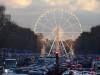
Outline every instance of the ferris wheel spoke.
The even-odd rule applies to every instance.
[[[64,24],[69,22],[72,16],[69,16],[67,20],[66,19]]]
[[[67,24],[70,25],[66,28],[68,28],[72,25],[71,24],[69,19],[72,17],[68,17],[70,18],[66,20],[68,21],[65,21],[63,24],[64,28]]]
[[[48,34],[52,34],[52,32],[35,32],[38,33]]]
[[[70,43],[71,44],[69,45],[65,40],[65,43],[70,50],[73,50],[71,46],[70,45],[73,45]]]
[[[74,35],[71,35],[71,39],[75,38],[74,37]],[[76,33],[75,32],[75,34],[76,34]]]
[[[41,28],[38,28],[34,31],[37,32],[41,32],[39,33],[46,32],[44,33],[50,32],[50,28],[44,27],[43,26],[41,30]],[[45,31],[44,32],[44,30],[45,30]]]
[[[47,26],[51,26],[50,22],[51,21],[47,19],[42,25],[46,25],[44,27],[47,29],[51,30],[50,27]],[[48,25],[48,23],[49,23],[49,24]],[[41,28],[42,28],[42,27],[41,26]]]
[[[70,49],[70,48],[69,44],[65,41],[64,41],[67,47]]]
[[[52,51],[52,49],[54,45],[56,38],[54,38],[53,42],[50,49],[48,56],[50,56],[50,54]]]
[[[69,23],[71,24],[70,19],[71,21],[73,17],[71,16],[69,16],[69,17],[65,22],[64,24]]]
[[[64,51],[66,54],[67,55],[68,54],[66,50],[65,46],[62,40],[61,39],[61,43],[64,49]]]
[[[58,25],[56,19],[56,15],[55,10],[53,14],[54,26],[55,24],[57,28]]]
[[[45,22],[44,24],[43,22],[40,28],[41,29],[51,31],[51,28],[47,26],[49,25]]]
[[[78,21],[75,19],[76,18],[71,16],[68,20],[67,22],[69,23],[70,21],[70,24],[75,24],[76,26]],[[72,18],[71,19],[71,17],[72,17]]]
[[[52,28],[48,27],[48,22],[50,27],[51,26],[54,25],[50,23],[52,23],[52,20],[50,18],[49,20],[47,16],[44,18],[46,18],[44,22],[43,21],[41,26],[40,23],[38,26],[37,24],[37,29],[38,27],[40,31],[41,29],[51,31],[51,29]],[[43,16],[42,19],[44,19]],[[41,22],[40,20],[39,22]]]
[[[63,11],[64,13],[64,9],[62,9],[60,13],[61,13],[60,16],[59,21],[59,25],[62,25],[62,22],[61,22],[63,19],[64,15]]]
[[[52,14],[49,16],[48,15],[45,17],[46,19],[44,24],[45,24],[45,27],[47,31],[47,28],[48,28],[48,31],[51,31],[52,32],[52,28],[54,27],[54,25],[57,25],[57,22],[56,22],[55,15],[54,14]],[[51,19],[48,18],[52,17]],[[54,22],[53,22],[54,21]],[[49,24],[48,23],[49,23]],[[49,26],[49,27],[48,27]],[[42,28],[42,27],[41,27]],[[47,27],[47,28],[46,28]]]
[[[66,29],[69,29],[74,27],[76,27],[74,26],[78,24],[72,23],[69,21],[70,22],[66,22],[70,24]],[[78,26],[79,29],[82,27]]]
[[[68,31],[64,32],[59,32],[63,34],[67,33],[71,34],[69,33],[77,33],[77,34],[82,32],[79,31]]]
[[[49,22],[50,26],[52,26],[53,25],[53,21],[52,23],[53,19],[48,19],[53,15],[49,16],[47,15],[46,17],[46,21],[45,21],[47,24],[47,26]]]

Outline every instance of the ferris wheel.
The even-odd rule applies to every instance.
[[[81,32],[82,34],[82,30],[81,25],[77,17],[70,11],[66,9],[51,9],[47,11],[40,16],[36,22],[34,28],[34,32],[37,33],[41,33],[45,36],[44,37],[50,40],[53,40],[51,45],[50,50],[48,54],[49,56],[53,54],[52,53],[56,51],[56,52],[60,52],[61,54],[59,55],[65,55],[63,54],[68,55],[69,53],[73,55],[74,55],[74,51],[71,45],[71,42],[70,44],[65,41],[70,39],[75,40],[80,34]],[[67,46],[70,49],[68,53],[65,47],[65,43]]]

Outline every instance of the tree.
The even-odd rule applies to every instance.
[[[22,49],[33,50],[34,54],[35,52],[38,53],[40,52],[37,46],[37,40],[38,42],[37,36],[34,32],[27,28],[23,28],[17,25],[17,24],[10,20],[10,15],[6,14],[5,13],[5,7],[4,6],[0,6],[0,48],[7,48],[18,49]]]
[[[76,54],[81,54],[79,53],[86,54],[100,54],[100,45],[99,47],[100,43],[100,32],[99,34],[100,30],[100,25],[97,26],[92,28],[91,27],[91,32],[83,32],[80,37],[76,40],[75,44],[75,48],[74,46]]]

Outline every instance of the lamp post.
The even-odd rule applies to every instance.
[[[59,73],[59,52],[55,52],[56,62],[55,73],[55,75],[58,75]]]

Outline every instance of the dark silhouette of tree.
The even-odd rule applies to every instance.
[[[5,48],[20,49],[29,49],[34,51],[32,52],[36,52],[39,53],[40,51],[37,46],[37,40],[38,42],[37,37],[37,36],[34,32],[27,28],[23,28],[18,26],[17,24],[10,20],[10,15],[6,14],[5,13],[5,7],[4,6],[0,6],[0,48]]]
[[[78,55],[79,53],[86,54],[100,54],[100,45],[99,47],[100,43],[100,25],[97,26],[92,28],[91,27],[91,32],[83,32],[80,37],[76,40],[75,44],[75,48],[74,46],[75,50],[75,51]]]

